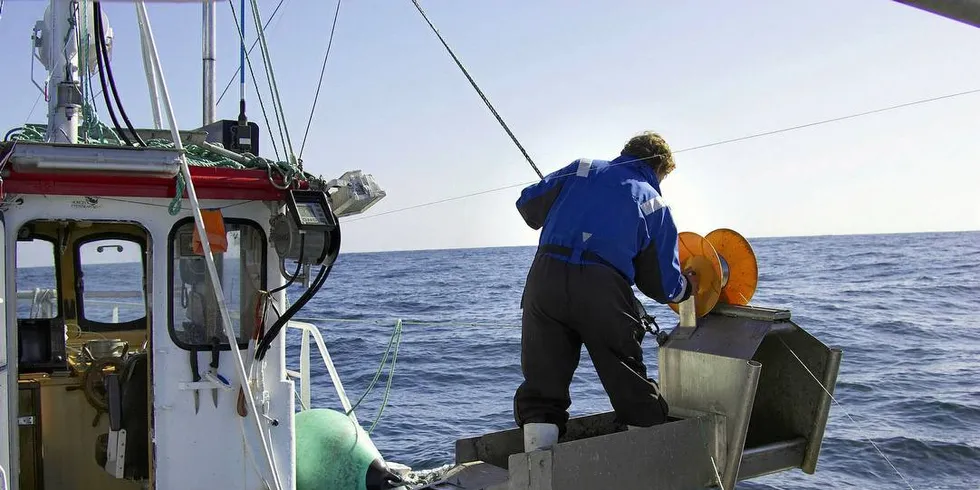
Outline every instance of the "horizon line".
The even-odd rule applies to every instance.
[[[749,240],[760,240],[802,238],[845,237],[872,236],[907,235],[949,234],[964,233],[979,233],[980,229],[962,229],[960,230],[906,231],[871,233],[864,232],[848,233],[831,233],[807,235],[779,235],[745,236]],[[343,252],[339,255],[358,255],[388,253],[421,252],[449,251],[460,250],[481,250],[515,248],[527,248],[536,247],[536,244],[517,244],[513,245],[469,246],[450,247],[420,248]]]

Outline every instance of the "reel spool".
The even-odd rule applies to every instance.
[[[682,270],[694,269],[699,279],[698,289],[694,291],[696,317],[703,317],[719,303],[738,305],[747,305],[754,294],[758,281],[758,263],[752,247],[743,236],[731,229],[724,228],[714,230],[705,237],[692,232],[681,232],[678,237],[679,258]],[[671,302],[670,307],[675,312],[679,311],[679,305]]]

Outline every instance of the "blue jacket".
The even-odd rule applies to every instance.
[[[678,234],[669,209],[662,198],[657,177],[648,165],[631,157],[622,156],[611,161],[580,159],[547,176],[543,180],[524,189],[516,205],[526,223],[533,229],[544,228],[540,236],[539,247],[554,245],[572,250],[570,255],[548,254],[575,264],[600,262],[582,257],[583,252],[591,252],[615,268],[632,284],[647,296],[661,303],[680,302],[690,296],[690,288],[680,269],[678,254]]]

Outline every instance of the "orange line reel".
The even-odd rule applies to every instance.
[[[692,232],[681,232],[678,237],[678,248],[681,271],[692,269],[696,272],[699,281],[697,289],[694,293],[696,316],[701,317],[707,314],[719,303],[738,305],[747,305],[754,294],[758,283],[758,264],[754,251],[749,243],[742,235],[731,229],[721,228],[713,231],[704,237]],[[671,309],[678,313],[678,303],[669,303]]]

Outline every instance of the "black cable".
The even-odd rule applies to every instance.
[[[301,160],[311,125],[314,117],[315,109],[319,98],[328,58],[331,50],[342,0],[338,0],[337,3],[326,49],[322,64],[317,87],[311,107],[310,115],[308,121],[304,134],[298,158]]]
[[[3,141],[5,142],[10,140],[10,138],[15,132],[24,130],[26,128],[22,127],[15,127],[7,132],[4,137]],[[2,0],[0,0],[0,3],[2,3]]]
[[[106,104],[106,107],[118,137],[124,142],[126,146],[132,146],[132,142],[127,136],[120,125],[110,100],[108,86],[106,80],[104,68],[105,64],[102,50],[103,44],[98,42],[98,38],[102,37],[100,25],[96,21],[95,26],[97,63],[102,90],[102,94]],[[94,2],[93,8],[96,18],[100,18],[101,10],[98,2]]]
[[[287,288],[294,283],[295,280],[301,271],[303,263],[302,263],[305,251],[305,233],[300,234],[300,254],[297,263],[296,271],[288,280],[284,285],[269,291],[268,295],[270,296]]]
[[[102,19],[100,2],[95,1],[93,5],[94,22],[96,33],[96,44],[101,46],[102,53],[105,64],[105,68],[109,83],[112,90],[113,96],[122,117],[127,127],[131,132],[133,136],[141,146],[146,147],[145,141],[141,138],[128,117],[120,98],[115,82],[111,66],[108,57],[107,47],[105,42],[104,27]]]
[[[328,266],[322,267],[316,278],[311,286],[296,302],[292,304],[282,316],[280,316],[270,329],[265,334],[256,348],[255,355],[255,360],[262,360],[276,337],[285,325],[318,291],[322,286],[331,271],[334,264],[332,263]]]
[[[286,312],[279,316],[277,320],[261,339],[255,350],[255,359],[262,360],[276,337],[285,325],[323,286],[338,258],[341,244],[340,228],[338,227],[327,236],[327,257],[332,257],[328,266],[322,267],[310,287]]]
[[[538,176],[543,180],[544,176],[527,152],[479,87],[445,40],[429,19],[417,0],[412,0],[414,5],[433,32],[434,32],[462,72],[490,110],[499,123],[521,152]]]

